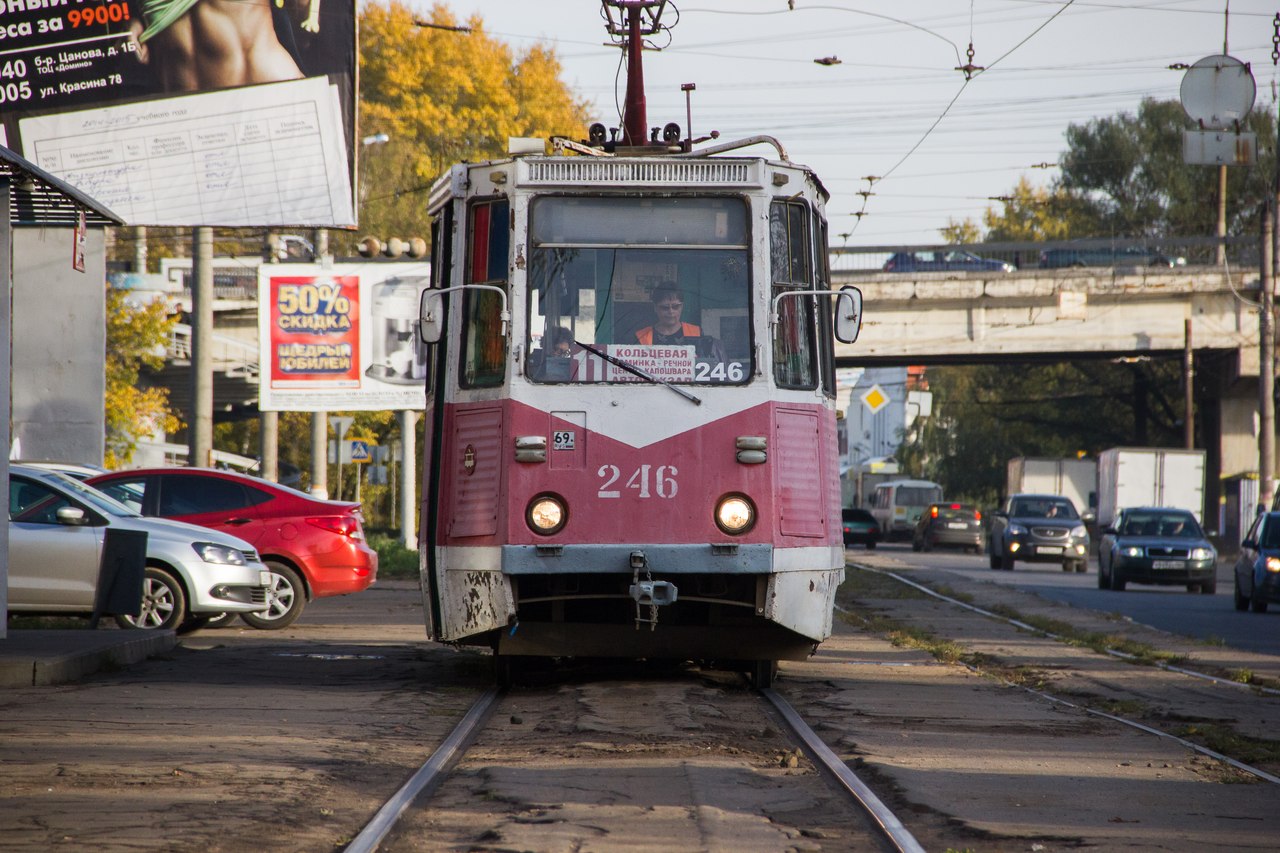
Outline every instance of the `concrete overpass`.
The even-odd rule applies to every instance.
[[[833,272],[833,285],[855,284],[863,291],[865,302],[864,330],[855,346],[837,346],[838,363],[848,366],[1046,361],[1181,354],[1189,344],[1195,355],[1197,417],[1208,445],[1207,510],[1211,512],[1221,493],[1218,480],[1256,475],[1258,470],[1259,278],[1257,268],[1238,270],[1209,265],[1170,268],[1103,268],[1027,269],[1011,273],[945,272],[921,273]]]

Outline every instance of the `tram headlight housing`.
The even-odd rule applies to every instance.
[[[741,535],[752,529],[756,520],[756,509],[752,501],[745,495],[735,493],[723,496],[717,503],[715,513],[715,521],[720,530],[729,535]]]
[[[541,535],[552,535],[560,531],[565,525],[568,516],[567,507],[563,499],[556,495],[543,493],[536,496],[529,503],[526,512],[526,522],[529,528],[534,532]]]

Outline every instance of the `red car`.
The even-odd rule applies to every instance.
[[[229,533],[254,545],[272,574],[268,611],[241,615],[254,628],[279,629],[294,622],[312,598],[349,594],[364,590],[376,580],[377,553],[365,543],[360,503],[321,500],[292,488],[234,472],[210,469],[169,467],[111,472],[90,478],[86,482],[146,516],[170,518]]]

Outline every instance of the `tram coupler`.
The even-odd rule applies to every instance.
[[[659,607],[671,604],[677,600],[678,590],[674,584],[666,581],[654,581],[647,565],[647,560],[643,551],[633,551],[630,556],[630,564],[633,569],[633,581],[629,589],[629,594],[636,603],[636,627],[638,631],[641,624],[648,624],[651,631],[656,629]],[[649,613],[648,619],[642,616],[641,607],[648,607]],[[646,577],[641,580],[640,573],[643,568]]]

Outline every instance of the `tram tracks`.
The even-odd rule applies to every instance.
[[[960,660],[955,661],[975,673],[995,680],[1008,687],[1015,687],[1061,707],[1069,708],[1174,742],[1187,749],[1228,765],[1263,782],[1280,785],[1280,776],[1192,739],[1181,737],[1169,728],[1165,720],[1198,719],[1194,706],[1165,708],[1151,724],[1097,705],[1097,697],[1068,694],[1069,698],[1043,686],[1031,686],[1021,679],[1006,677],[1003,667],[992,661],[988,662]],[[1131,665],[1145,665],[1173,676],[1193,680],[1230,694],[1222,700],[1224,705],[1230,702],[1231,710],[1219,710],[1228,719],[1239,723],[1236,709],[1243,704],[1261,704],[1264,717],[1270,712],[1264,708],[1280,696],[1280,690],[1262,685],[1238,682],[1215,674],[1158,660],[1141,660],[1135,655],[1117,649],[1103,648],[1094,651]],[[1073,639],[1038,625],[946,594],[891,570],[859,565],[858,569],[888,578],[925,596],[993,622],[1003,623],[1023,632],[1040,636],[1055,643],[1070,644]]]
[[[571,838],[618,846],[640,838],[663,849],[783,848],[801,840],[806,850],[884,849],[912,853],[923,850],[899,819],[811,728],[780,692],[772,689],[753,691],[690,673],[659,681],[607,681],[508,691],[485,690],[433,754],[383,806],[345,849],[350,853],[370,853],[375,850],[421,850],[465,844],[474,849],[559,849]],[[847,814],[833,816],[843,798]]]

